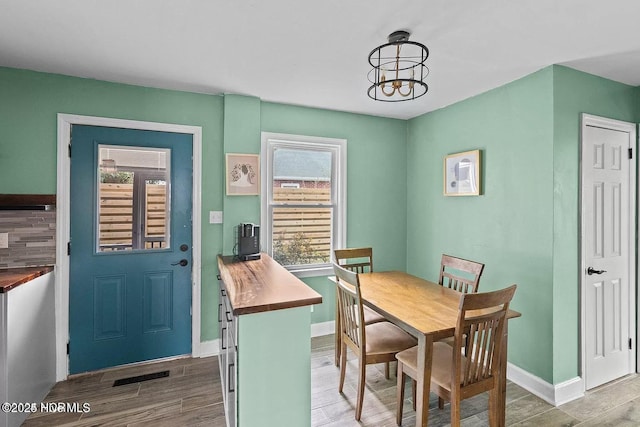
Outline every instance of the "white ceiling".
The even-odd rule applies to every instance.
[[[411,118],[492,89],[555,63],[640,87],[640,0],[625,0],[247,0],[0,0],[0,65],[131,84],[212,94],[232,93],[255,96],[268,101],[399,118]],[[366,95],[369,51],[387,41],[387,35],[400,28],[412,32],[411,39],[425,44],[430,49],[428,82],[429,92],[418,100],[395,103],[373,101]]]

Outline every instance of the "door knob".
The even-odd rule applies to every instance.
[[[179,265],[183,267],[184,267],[188,265],[188,261],[187,259],[183,259],[178,262],[170,264],[173,266]]]
[[[598,274],[598,275],[603,273],[607,271],[605,270],[596,270],[591,267],[588,267],[587,272],[588,275]]]

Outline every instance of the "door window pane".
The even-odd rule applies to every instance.
[[[109,251],[129,249],[133,249],[132,238],[133,216],[133,192],[134,172],[101,172],[99,187],[99,251]]]
[[[170,212],[170,199],[168,189],[170,185],[170,149],[98,145],[98,186],[97,251],[101,252],[158,249],[169,248]]]
[[[146,179],[144,184],[145,192],[145,200],[146,206],[144,210],[145,218],[145,230],[144,235],[145,245],[145,249],[159,248],[164,247],[166,230],[167,212],[166,208],[167,194],[167,185],[165,180],[160,180]]]

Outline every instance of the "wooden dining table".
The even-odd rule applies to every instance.
[[[433,343],[441,339],[453,336],[457,322],[460,293],[430,281],[399,271],[385,271],[359,274],[361,293],[363,303],[382,314],[389,320],[418,339],[418,365],[416,407],[416,426],[428,426],[428,421]],[[498,382],[499,403],[495,409],[499,426],[505,426],[507,343],[507,326],[505,324],[500,371]],[[517,311],[509,310],[507,317],[510,319],[521,316]]]

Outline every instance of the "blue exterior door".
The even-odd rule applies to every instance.
[[[72,374],[137,362],[191,353],[192,153],[192,136],[187,134],[75,125],[72,129],[71,168],[71,239],[70,248],[69,369]]]

